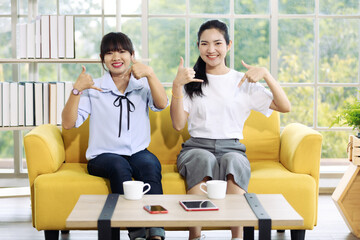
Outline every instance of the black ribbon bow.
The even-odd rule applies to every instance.
[[[121,135],[122,117],[122,100],[125,99],[127,100],[127,111],[128,129],[129,131],[130,123],[130,112],[133,112],[135,109],[135,105],[127,98],[128,93],[126,93],[126,94],[122,96],[118,96],[113,103],[114,106],[116,107],[120,107],[120,111],[119,128],[119,132],[118,137],[122,136]],[[132,107],[133,109],[130,108]]]

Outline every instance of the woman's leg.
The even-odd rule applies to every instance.
[[[127,159],[120,155],[109,153],[104,153],[89,161],[87,166],[89,174],[106,178],[110,180],[110,184],[112,193],[123,194],[123,181],[132,181],[132,169]],[[146,234],[145,228],[128,228],[129,234],[130,239],[132,240],[138,237],[142,237],[145,238]]]
[[[96,176],[103,177],[109,179],[112,193],[123,194],[123,182],[126,181],[132,180],[132,170],[130,165],[126,159],[120,155],[109,153],[104,153],[89,161],[87,167],[89,174]]]
[[[214,146],[214,141],[209,139],[201,139],[191,138],[183,144],[183,148],[180,153],[177,160],[177,166],[180,174],[186,179],[187,188],[187,194],[204,194],[199,187],[201,183],[211,179],[218,179],[219,175],[219,165],[214,154],[212,153]],[[189,239],[199,238],[201,235],[201,227],[190,227],[189,230]]]
[[[150,191],[146,194],[163,194],[161,179],[162,178],[161,171],[161,165],[157,157],[146,149],[136,153],[129,157],[129,163],[133,171],[133,176],[135,180],[143,181],[145,183],[149,183],[151,187]],[[155,227],[157,228],[147,228],[147,235],[149,239],[165,239],[165,232],[163,228]]]
[[[187,191],[187,194],[194,194],[201,195],[205,195],[205,193],[204,192],[200,190],[200,184],[205,182],[211,179],[209,177],[205,177],[200,183],[196,185],[192,188]],[[199,238],[201,235],[201,227],[189,227],[189,240]]]
[[[186,173],[187,185],[195,185],[192,187],[190,186],[190,189],[188,189],[187,194],[205,195],[205,193],[200,190],[200,184],[209,180],[213,177],[218,176],[218,171],[219,167],[218,166],[217,161],[214,155],[208,151],[201,149],[193,149],[186,152],[183,157],[183,161],[185,161],[184,165]],[[189,239],[195,239],[201,237],[201,227],[189,227]],[[203,178],[200,181],[198,180],[199,176]],[[192,184],[197,181],[197,184]]]
[[[240,183],[247,187],[250,177],[250,165],[246,157],[239,153],[234,152],[230,152],[223,155],[220,160],[220,175],[226,174],[226,178],[222,176],[222,178],[227,180],[227,194],[243,194],[247,192],[238,185]],[[242,238],[243,233],[242,230],[242,226],[238,227],[230,227],[232,234],[232,238]],[[237,178],[239,183],[235,180],[234,174],[237,174],[236,178]]]
[[[146,149],[136,153],[129,157],[129,163],[133,171],[133,176],[135,180],[143,181],[144,183],[148,183],[152,186],[148,194],[163,194],[161,179],[162,178],[161,171],[161,165],[157,157]]]
[[[242,194],[247,193],[235,183],[233,175],[229,174],[227,177],[227,193],[230,194]],[[242,227],[230,227],[232,235],[232,238],[242,238],[243,236]]]

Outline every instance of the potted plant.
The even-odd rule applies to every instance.
[[[357,137],[360,138],[360,101],[358,100],[354,100],[354,101],[346,103],[345,107],[341,110],[332,123],[330,127],[331,127],[336,124],[338,124],[341,126],[346,125],[353,128],[353,130],[357,130]]]

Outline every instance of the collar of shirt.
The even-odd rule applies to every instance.
[[[104,75],[100,84],[100,88],[104,91],[103,92],[111,92],[116,95],[124,95],[127,93],[132,92],[132,91],[142,89],[144,86],[142,81],[141,80],[141,79],[138,80],[131,74],[128,85],[124,93],[124,94],[121,93],[117,88],[109,72],[106,72]]]

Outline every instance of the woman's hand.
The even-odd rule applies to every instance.
[[[155,74],[152,68],[152,67],[146,65],[135,60],[133,56],[131,59],[131,62],[132,66],[130,67],[130,71],[132,72],[134,77],[137,79],[139,79],[145,77],[149,78],[150,77]]]
[[[248,69],[248,70],[243,77],[239,83],[238,86],[239,87],[242,85],[245,80],[249,80],[247,81],[250,82],[254,83],[259,81],[267,76],[269,76],[270,73],[269,72],[266,68],[253,66],[246,64],[242,59],[242,65]]]
[[[81,73],[78,77],[75,83],[74,84],[74,88],[75,88],[80,91],[91,88],[99,91],[103,91],[101,89],[94,86],[94,82],[91,76],[91,75],[86,73],[86,69],[85,66],[82,66],[82,70],[83,69]]]
[[[173,82],[173,85],[182,86],[190,82],[203,82],[203,80],[195,78],[195,72],[193,68],[185,68],[184,65],[184,61],[182,57],[180,59],[180,63],[178,67],[178,71],[176,76]]]

